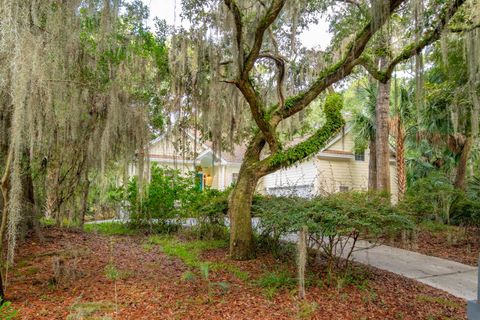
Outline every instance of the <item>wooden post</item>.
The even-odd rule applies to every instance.
[[[308,231],[306,226],[303,226],[299,232],[298,247],[298,290],[299,290],[298,294],[300,299],[305,299],[305,274],[307,255],[307,233]]]

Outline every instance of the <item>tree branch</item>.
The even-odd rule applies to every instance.
[[[285,100],[283,86],[284,88],[285,70],[285,61],[282,57],[274,55],[270,53],[261,53],[258,58],[266,58],[274,61],[278,70],[277,79],[277,91],[279,99],[280,104],[280,108],[283,108]]]
[[[226,5],[232,14],[234,18],[236,31],[236,42],[238,54],[237,58],[237,62],[239,70],[243,70],[244,57],[243,44],[243,25],[241,13],[235,1],[236,0],[224,0],[225,5]]]
[[[302,110],[307,106],[322,92],[332,84],[344,78],[350,74],[355,66],[359,63],[358,59],[365,49],[367,44],[371,38],[379,29],[383,25],[373,25],[370,21],[349,45],[347,53],[342,60],[322,72],[315,82],[304,92],[296,96],[290,97],[286,101],[284,110],[278,109],[272,117],[270,123],[275,126],[284,119],[289,117]],[[390,6],[389,13],[391,14],[404,0],[390,0]]]
[[[359,63],[369,72],[372,77],[385,84],[390,79],[396,65],[410,58],[419,53],[428,45],[439,39],[443,30],[461,5],[466,1],[464,0],[455,0],[449,8],[445,8],[443,12],[440,15],[439,22],[435,28],[426,32],[422,38],[418,41],[413,42],[405,46],[401,52],[396,57],[391,60],[386,69],[382,70],[376,67],[372,59],[365,55],[363,55],[358,59]]]
[[[255,37],[254,42],[252,48],[245,61],[245,64],[242,77],[248,77],[248,73],[252,69],[254,64],[257,59],[261,49],[265,32],[276,19],[280,13],[286,1],[287,0],[274,0],[264,16],[261,20],[260,23],[255,31]],[[231,1],[227,0],[225,1]]]
[[[266,31],[279,15],[286,1],[287,0],[274,0],[261,20],[255,31],[255,36],[252,48],[245,59],[244,56],[243,40],[242,36],[243,28],[242,16],[239,8],[234,0],[224,0],[225,4],[233,15],[235,22],[236,39],[238,50],[237,62],[239,71],[239,78],[236,83],[237,88],[242,92],[250,107],[254,120],[264,135],[267,142],[272,150],[278,150],[279,144],[274,129],[265,118],[264,113],[263,104],[261,98],[256,91],[252,82],[249,78],[249,74],[253,67],[255,62],[259,57],[264,35]]]
[[[455,27],[453,26],[448,28],[448,32],[449,31],[453,33],[457,33],[468,32],[475,30],[474,29],[480,28],[480,24],[476,24],[478,25],[468,26],[460,26],[462,27],[456,26]]]

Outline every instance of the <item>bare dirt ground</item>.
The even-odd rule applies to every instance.
[[[362,275],[347,277],[329,286],[319,266],[311,267],[305,301],[298,300],[295,284],[290,281],[288,286],[265,286],[265,275],[281,269],[295,277],[295,266],[276,260],[269,254],[260,254],[256,260],[241,262],[232,262],[227,259],[225,248],[206,250],[200,256],[201,261],[213,263],[218,267],[209,270],[188,266],[178,257],[165,254],[161,245],[146,244],[147,236],[109,236],[47,228],[45,232],[45,243],[39,243],[35,238],[29,238],[19,247],[14,270],[9,272],[7,296],[19,313],[21,319],[238,319],[356,319],[465,319],[465,301],[411,280],[382,271],[357,267],[355,273]],[[178,256],[187,255],[181,249]]]

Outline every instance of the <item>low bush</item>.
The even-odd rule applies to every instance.
[[[194,238],[203,240],[218,239],[226,239],[228,233],[228,229],[226,225],[226,220],[228,208],[228,200],[230,192],[230,189],[222,191],[211,189],[207,189],[202,192],[197,193],[191,200],[189,207],[189,211],[192,217],[196,219],[196,224],[190,227],[190,234],[194,236]]]
[[[295,240],[294,236],[303,226],[307,226],[309,234],[309,247],[314,247],[326,259],[329,271],[339,270],[347,266],[353,252],[359,239],[369,240],[374,243],[385,237],[393,235],[403,230],[413,228],[413,223],[408,217],[400,213],[390,204],[390,200],[387,195],[376,193],[354,192],[346,192],[331,195],[327,197],[318,197],[311,199],[307,199],[295,197],[268,197],[254,203],[254,212],[261,217],[260,228],[260,238],[269,238],[274,251],[280,246],[282,240]]]

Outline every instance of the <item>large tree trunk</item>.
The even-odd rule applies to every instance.
[[[248,260],[255,257],[255,250],[253,240],[253,236],[251,218],[251,208],[253,197],[259,178],[252,170],[247,168],[248,165],[244,163],[240,171],[237,183],[231,195],[229,202],[229,215],[231,224],[230,237],[230,257],[235,260]]]
[[[369,146],[369,165],[368,186],[368,190],[376,190],[377,188],[377,173],[376,152],[376,138],[377,137],[374,136],[370,137]]]
[[[389,160],[390,156],[389,145],[389,112],[390,90],[390,80],[385,83],[379,82],[378,89],[376,111],[376,144],[377,184],[377,190],[390,192],[390,167]],[[380,64],[381,67],[385,66],[386,60],[382,57]]]
[[[405,129],[404,129],[401,117],[399,116],[397,121],[396,148],[396,164],[397,172],[398,194],[398,200],[402,199],[406,191],[406,174],[405,151]]]
[[[465,190],[466,180],[467,165],[470,155],[473,143],[473,136],[469,135],[471,136],[468,136],[462,150],[459,161],[457,167],[455,180],[454,184],[455,188],[459,189],[460,190]]]

